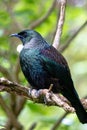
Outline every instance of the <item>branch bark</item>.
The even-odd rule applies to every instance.
[[[0,65],[0,73],[2,73],[7,79],[7,76],[10,81],[12,78],[9,71],[4,67]]]
[[[1,95],[0,96],[0,103],[3,109],[6,113],[11,123],[12,123],[15,128],[22,130],[22,127],[18,121],[17,121],[15,116],[11,109],[7,106]]]
[[[14,93],[18,95],[21,95],[29,99],[30,100],[35,101],[33,102],[45,104],[49,106],[57,106],[62,107],[65,111],[73,113],[74,111],[75,113],[75,110],[70,104],[68,100],[64,97],[58,94],[58,95],[55,94],[51,92],[47,89],[40,90],[38,91],[34,89],[31,90],[31,88],[25,87],[16,83],[10,81],[4,78],[0,78],[0,89],[1,93],[3,91],[7,91],[9,93]],[[82,99],[81,101],[85,109],[87,109],[87,99]]]
[[[52,12],[56,4],[56,0],[54,0],[50,8],[46,14],[42,17],[38,19],[31,24],[30,24],[29,28],[32,29],[33,29],[44,22],[50,15]]]
[[[61,0],[60,3],[61,3],[60,10],[60,14],[58,23],[55,37],[53,43],[53,45],[57,50],[60,43],[60,40],[62,32],[62,30],[65,18],[65,10],[66,4],[66,0]]]
[[[62,121],[69,113],[67,112],[65,112],[59,120],[58,118],[58,120],[53,126],[51,129],[51,130],[55,130],[58,129],[58,128],[60,125]]]
[[[18,29],[22,30],[23,28],[23,26],[16,20],[12,9],[13,7],[11,3],[13,2],[9,1],[3,0],[4,6],[5,4],[6,9],[10,16],[13,22]]]
[[[67,40],[64,44],[64,45],[59,47],[59,51],[62,52],[69,46],[72,41],[73,39],[74,41],[74,39],[85,26],[87,26],[87,21],[86,21],[80,26],[82,27],[78,27],[80,28]]]

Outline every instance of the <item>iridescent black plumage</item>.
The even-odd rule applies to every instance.
[[[16,36],[20,38],[23,43],[24,46],[20,54],[20,62],[21,68],[26,78],[33,88],[40,89],[49,88],[50,84],[53,84],[52,91],[55,93],[60,93],[64,96],[69,100],[76,111],[76,113],[81,123],[87,123],[87,114],[82,105],[80,101],[77,93],[74,87],[73,82],[71,78],[71,76],[68,65],[65,59],[54,47],[50,45],[44,40],[40,34],[32,30],[26,30],[17,34],[13,34],[12,36]]]

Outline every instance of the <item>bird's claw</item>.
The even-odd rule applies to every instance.
[[[29,90],[29,94],[34,102],[38,100],[39,98],[39,100],[43,100],[43,101],[45,104],[46,105],[50,104],[49,105],[51,104],[49,103],[53,101],[51,101],[51,97],[52,91],[51,90],[52,86],[50,86],[50,89],[42,89],[38,90],[30,88]],[[50,93],[50,91],[51,91],[51,92]]]
[[[29,91],[29,95],[30,95],[32,99],[38,99],[39,95],[39,91],[35,89],[30,88]]]

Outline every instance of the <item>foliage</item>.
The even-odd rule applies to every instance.
[[[37,20],[45,15],[49,9],[53,1],[49,1],[45,0],[44,1],[38,0],[37,1],[31,0],[18,0],[20,1],[15,0],[11,1],[12,0],[1,0],[0,3],[0,77],[5,77],[13,81],[26,85],[28,84],[25,79],[21,71],[20,72],[20,68],[18,60],[18,55],[17,48],[20,43],[20,41],[15,39],[16,38],[12,39],[8,36],[12,33],[18,32],[26,28],[31,28],[31,24]],[[62,109],[54,107],[49,107],[39,104],[34,104],[33,102],[27,101],[22,107],[20,97],[13,95],[13,96],[6,93],[1,93],[2,96],[7,106],[12,108],[14,112],[21,104],[21,112],[18,117],[18,119],[21,123],[23,126],[25,130],[29,129],[29,128],[33,123],[37,123],[35,130],[49,130],[59,118],[63,115],[64,111]],[[81,97],[86,96],[87,72],[87,43],[86,45],[87,38],[86,33],[87,35],[87,27],[85,27],[73,41],[69,47],[63,53],[69,63],[72,75],[76,88],[78,92]],[[73,6],[73,4],[67,4],[65,22],[63,30],[63,34],[61,40],[61,45],[64,44],[67,39],[72,36],[72,35],[87,19],[87,11],[86,9],[87,3],[79,8],[79,1],[78,4]],[[48,18],[45,19],[42,23],[35,27],[35,30],[39,31],[48,41],[52,43],[53,37],[56,27],[58,10],[59,6],[57,4]],[[79,130],[83,129],[87,129],[87,125],[82,125],[78,122],[77,118],[74,114],[70,114],[65,118],[66,120],[61,123],[60,127],[58,128],[61,130],[71,130],[75,129]],[[6,112],[0,105],[0,126],[2,127],[6,122],[9,117],[8,118]],[[70,122],[67,123],[66,119]]]

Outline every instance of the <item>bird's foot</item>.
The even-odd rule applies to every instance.
[[[38,90],[30,88],[29,90],[29,94],[34,101],[39,98],[40,95]]]
[[[47,89],[40,89],[38,90],[30,88],[29,91],[29,95],[32,99],[34,102],[38,101],[39,98],[39,102],[41,100],[42,101],[43,99],[43,103],[44,101],[46,105],[46,99],[49,99],[47,98],[48,96],[49,90]]]
[[[35,103],[36,102],[39,100],[40,103],[40,99],[42,103],[42,99],[46,106],[47,105],[49,104],[49,106],[51,102],[52,104],[51,98],[52,94],[52,90],[51,92],[53,85],[52,83],[49,88],[50,89],[40,89],[38,90],[30,88],[29,91],[29,95]]]
[[[45,105],[50,105],[51,102],[52,104],[51,96],[53,92],[51,91],[53,86],[53,84],[51,84],[49,88],[50,89],[41,89],[38,91],[39,95],[41,95],[44,101]]]

